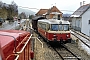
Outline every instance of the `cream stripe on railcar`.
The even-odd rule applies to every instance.
[[[71,24],[69,23],[71,22],[62,20],[50,19],[41,19],[43,20],[38,20],[38,22],[45,22],[51,24],[61,24],[59,23],[66,24]]]
[[[70,33],[70,31],[46,31],[49,33]]]

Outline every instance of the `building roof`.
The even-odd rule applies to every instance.
[[[90,4],[86,4],[86,5],[81,6],[70,16],[73,17],[80,17],[90,8]]]
[[[47,9],[41,9],[36,13],[36,15],[40,15],[47,14],[45,13],[49,10]]]
[[[40,9],[36,14],[36,15],[40,15],[53,14],[62,14],[62,12],[55,6],[54,6],[49,9]]]
[[[56,6],[51,7],[49,10],[48,8],[47,14],[49,14],[53,12],[62,13]]]

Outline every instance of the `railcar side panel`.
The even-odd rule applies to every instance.
[[[46,31],[40,28],[38,28],[38,32],[45,38],[46,38]]]
[[[7,45],[3,46],[1,46],[3,53],[4,57],[6,58],[13,53],[14,48],[15,44],[14,46],[14,40],[10,41]],[[5,42],[4,39],[3,41]],[[2,41],[1,42],[2,44]]]
[[[64,41],[68,40],[69,37],[70,39],[70,33],[66,33],[68,34],[64,33],[61,34],[59,33],[54,34],[56,33],[47,33],[47,39],[51,41],[54,41],[52,40],[55,34],[57,38],[57,41],[60,41],[62,38]],[[67,37],[67,35],[68,35],[68,36]]]

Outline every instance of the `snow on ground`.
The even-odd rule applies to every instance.
[[[69,32],[74,34],[74,32],[70,30],[71,31]]]
[[[14,21],[13,23],[10,23],[7,21],[3,23],[2,27],[0,27],[0,30],[4,30],[15,29],[15,27],[19,26],[21,24],[18,24],[18,21]],[[22,19],[20,23],[22,23],[27,19]]]
[[[84,50],[89,56],[90,54],[90,48],[85,45],[84,43],[79,40],[78,43],[78,47],[82,50]],[[85,43],[88,43],[86,44],[90,46],[90,43],[84,40]],[[74,34],[74,32],[70,30],[70,32]]]
[[[90,48],[88,47],[83,43],[79,40],[78,45],[80,49],[85,51],[89,56],[90,54]]]

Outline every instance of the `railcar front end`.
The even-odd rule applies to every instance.
[[[60,44],[63,43],[67,43],[71,42],[70,30],[69,29],[69,24],[51,24],[51,28],[47,33],[47,37],[50,42],[59,42]]]
[[[70,33],[65,33],[61,32],[63,33],[58,32],[60,33],[53,32],[55,33],[47,32],[47,38],[50,43],[56,43],[54,42],[62,44],[69,43],[71,42]]]
[[[69,28],[69,23],[65,21],[55,20],[40,20],[38,23],[38,31],[42,37],[44,37],[47,42],[52,43],[57,43],[61,44],[70,43],[71,42],[71,38],[70,34],[71,36]]]

